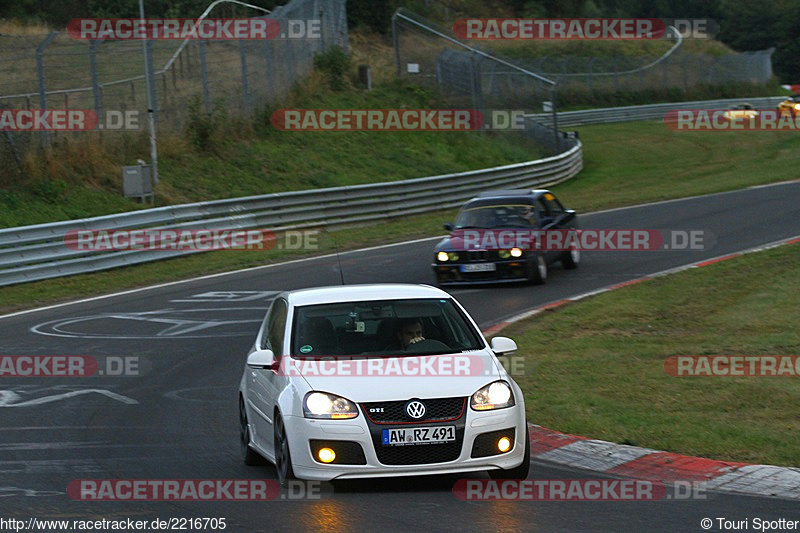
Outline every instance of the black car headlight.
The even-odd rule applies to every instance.
[[[472,409],[479,411],[483,411],[506,408],[515,405],[513,394],[510,386],[505,381],[496,381],[482,388],[473,394],[470,401]]]
[[[455,252],[447,252],[441,251],[436,254],[436,257],[439,262],[458,261],[459,255]]]
[[[327,393],[313,391],[306,394],[303,403],[304,416],[307,418],[322,419],[348,419],[358,417],[358,410],[355,404],[345,398]]]

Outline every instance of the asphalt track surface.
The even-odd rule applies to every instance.
[[[66,494],[68,482],[78,479],[212,479],[275,478],[272,466],[246,467],[239,460],[236,392],[245,356],[271,298],[279,290],[340,283],[336,257],[326,257],[199,280],[0,319],[0,352],[4,355],[47,355],[138,356],[147,372],[142,377],[44,378],[3,378],[0,392],[0,518],[132,519],[226,517],[227,531],[240,532],[549,532],[699,532],[701,518],[715,519],[711,531],[720,531],[716,517],[748,521],[751,531],[754,517],[800,520],[800,505],[795,501],[709,493],[704,500],[665,499],[654,502],[463,502],[453,496],[453,476],[338,482],[320,500],[253,502],[96,502],[71,500]],[[484,328],[537,305],[692,262],[800,235],[800,182],[772,186],[597,213],[580,217],[580,227],[680,230],[702,230],[715,236],[715,244],[703,251],[585,252],[579,270],[567,271],[555,265],[545,286],[515,285],[451,289]],[[432,283],[431,262],[433,239],[341,255],[341,262],[347,283],[390,282]],[[531,479],[579,479],[603,477],[534,461]]]

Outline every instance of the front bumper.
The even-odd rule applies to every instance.
[[[407,448],[411,457],[424,457],[430,451],[429,459],[438,454],[437,460],[444,458],[449,460],[424,464],[384,464],[378,459],[381,454],[386,461],[387,454],[376,451],[376,447],[381,445],[374,433],[384,428],[398,428],[397,424],[380,424],[369,422],[363,413],[351,420],[327,421],[290,416],[283,418],[290,440],[290,449],[295,476],[302,479],[327,481],[337,479],[406,476],[453,473],[498,469],[511,469],[530,459],[524,456],[526,426],[524,404],[518,404],[510,408],[482,413],[467,408],[462,420],[449,422],[420,422],[413,427],[455,425],[461,431],[460,446],[451,459],[431,447],[452,446],[448,444],[432,444],[400,447]],[[356,442],[363,449],[366,465],[343,464],[321,464],[312,457],[310,443],[312,440]],[[483,457],[472,457],[475,440],[481,434],[510,429],[514,429],[514,444],[511,450],[502,454]],[[390,455],[397,457],[398,447],[392,447]]]
[[[469,284],[528,281],[531,277],[531,268],[525,257],[511,260],[505,260],[487,261],[485,264],[495,264],[495,270],[483,272],[463,272],[462,267],[465,263],[433,263],[432,267],[438,284],[442,285],[455,284]],[[485,263],[466,263],[469,264],[483,264]]]

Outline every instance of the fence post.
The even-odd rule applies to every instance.
[[[550,92],[550,98],[552,110],[552,120],[555,144],[554,145],[555,153],[561,153],[561,140],[560,133],[558,129],[558,116],[557,112],[556,91],[556,86],[552,85]]]
[[[147,39],[145,48],[147,56],[146,66],[149,70],[149,77],[152,82],[149,87],[154,121],[158,123],[159,117],[159,108],[157,96],[157,83],[155,78],[153,62],[152,45],[153,41]]]
[[[471,87],[472,91],[473,109],[478,110],[483,110],[482,93],[482,85],[480,65],[479,61],[476,57],[476,55],[473,51],[470,56],[472,80]]]
[[[392,18],[392,25],[393,43],[395,55],[395,60],[398,78],[402,76],[401,63],[399,44],[398,28],[397,21],[397,13],[395,13]]]
[[[247,116],[251,116],[251,112],[252,106],[248,83],[247,60],[246,45],[244,40],[239,40],[240,57],[241,65],[242,87],[244,103],[245,113]]]
[[[37,70],[38,85],[40,102],[40,110],[46,110],[47,108],[45,82],[44,71],[43,56],[45,48],[54,40],[58,32],[51,32],[40,44],[37,48],[36,52]],[[45,130],[41,132],[41,139],[43,147],[47,147],[49,144],[49,132]]]
[[[210,92],[208,78],[206,55],[206,40],[200,40],[199,42],[201,66],[203,92],[204,104],[206,113],[211,113]]]
[[[264,47],[265,71],[265,75],[267,83],[268,93],[267,97],[270,104],[274,99],[274,86],[273,77],[274,73],[271,70],[273,66],[272,61],[272,41],[268,40],[264,40]]]
[[[98,119],[100,120],[102,109],[102,97],[98,78],[97,57],[96,59],[97,46],[103,42],[99,40],[91,40],[89,46],[90,73],[94,103],[94,109]]]

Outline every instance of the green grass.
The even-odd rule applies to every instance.
[[[794,157],[800,147],[800,138],[784,132],[674,132],[657,121],[583,127],[579,129],[584,145],[585,169],[576,178],[553,189],[566,204],[580,212],[735,189],[746,186],[798,178]],[[299,256],[297,252],[273,250],[269,252],[216,252],[98,273],[0,288],[0,313],[44,304],[211,273],[249,267]],[[360,228],[337,231],[334,236],[342,250],[442,234],[442,223],[453,220],[454,211],[402,218],[386,223],[376,222]],[[333,250],[330,240],[325,233],[320,238],[320,253]],[[327,142],[325,133],[309,134],[317,136],[318,142]],[[335,157],[330,157],[319,164],[334,164]]]
[[[532,140],[516,135],[469,132],[283,132],[268,125],[269,113],[265,113],[254,127],[216,115],[208,125],[213,130],[209,139],[195,143],[172,136],[163,137],[159,149],[160,183],[157,188],[157,205],[163,205],[298,190],[407,179],[483,168],[537,159],[547,154]],[[147,155],[149,147],[145,134],[134,139],[106,137],[97,139],[97,143],[65,142],[59,149],[44,156],[31,180],[0,189],[0,227],[9,227],[100,215],[142,208],[141,204],[122,198],[119,153],[128,162]],[[292,106],[300,108],[423,108],[438,107],[434,96],[415,87],[400,83],[388,83],[370,92],[326,93],[319,97],[310,92],[299,96]]]
[[[796,404],[800,388],[800,377],[671,377],[664,372],[664,360],[671,355],[800,355],[800,334],[796,322],[800,299],[800,247],[792,245],[740,257],[720,264],[663,277],[580,301],[510,326],[501,333],[515,339],[525,360],[525,375],[515,377],[525,392],[529,421],[561,431],[616,442],[725,460],[793,466],[800,466],[797,437],[800,432],[800,407]]]
[[[561,185],[556,189],[568,204],[577,206],[583,211],[732,190],[754,185],[800,178],[796,156],[800,146],[800,138],[787,132],[703,132],[679,132],[668,129],[662,122],[634,122],[608,125],[586,126],[577,128],[584,147],[584,171],[575,179]]]

